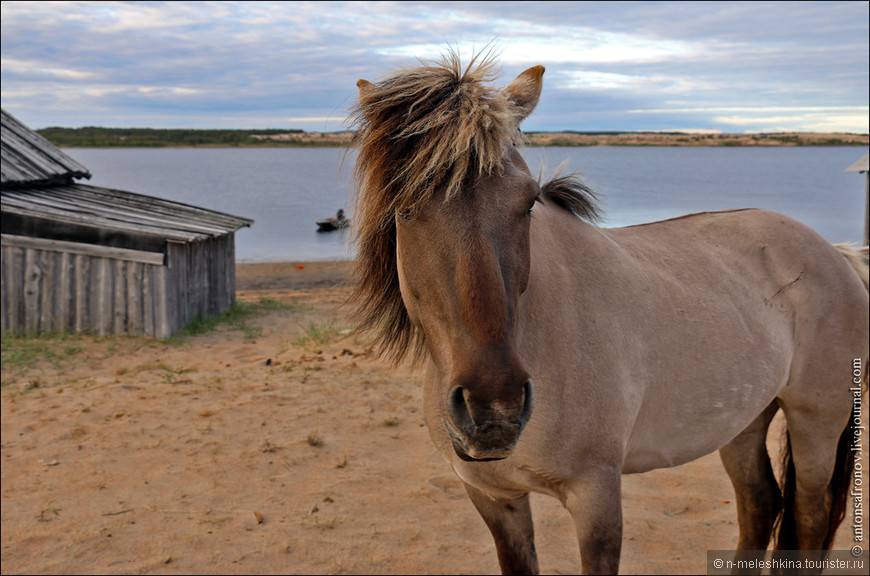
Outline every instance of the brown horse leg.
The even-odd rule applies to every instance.
[[[529,496],[528,493],[513,499],[494,498],[467,484],[465,488],[471,500],[489,528],[493,536],[501,569],[503,574],[538,574],[539,570],[537,556],[534,543],[534,533]]]
[[[739,532],[736,560],[750,560],[756,556],[749,551],[762,551],[766,549],[770,540],[774,523],[782,505],[782,497],[771,464],[766,445],[766,439],[769,426],[778,409],[778,405],[775,401],[769,405],[748,427],[733,440],[719,451],[721,459],[732,483],[736,497]],[[759,569],[753,573],[760,573]]]
[[[789,434],[784,463],[783,511],[776,543],[777,550],[800,550],[796,559],[814,561],[819,568],[815,573],[821,573],[821,563],[832,543],[835,532],[842,520],[851,478],[853,459],[849,450],[850,428],[842,421],[842,415],[819,409],[819,402],[809,410],[795,408],[786,402],[784,406]],[[777,574],[791,573],[788,568],[771,571]]]
[[[832,509],[845,498],[851,473],[848,449],[843,444],[848,442],[848,433],[843,428],[845,422],[839,422],[832,416],[786,409],[794,477],[792,481],[793,496],[787,498],[785,513],[791,513],[794,533],[791,542],[786,537],[777,547],[781,549],[788,549],[824,551],[829,548],[835,531],[842,518],[841,514],[834,513],[832,518]],[[838,476],[838,472],[843,475],[846,483],[846,488],[831,481]],[[843,466],[847,470],[837,470]]]

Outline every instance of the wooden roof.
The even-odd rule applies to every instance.
[[[78,178],[90,178],[91,174],[87,168],[64,153],[50,142],[20,122],[6,111],[2,109],[2,116],[0,140],[2,144],[2,163],[0,163],[0,185],[4,190],[8,187],[56,184],[67,184]]]
[[[220,236],[252,224],[252,220],[181,203],[129,192],[80,184],[60,186],[23,188],[5,188],[0,191],[3,212],[31,218],[37,218],[77,225],[142,235],[159,237],[180,242],[187,242]]]
[[[36,218],[65,224],[161,238],[172,241],[187,242],[224,235],[253,224],[252,220],[186,204],[130,192],[74,183],[74,179],[91,177],[88,169],[64,153],[49,141],[21,123],[6,111],[2,109],[2,185],[0,195],[3,213],[28,218]]]

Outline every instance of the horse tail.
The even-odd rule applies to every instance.
[[[831,482],[833,500],[830,516],[829,530],[824,543],[826,551],[831,548],[836,529],[845,517],[855,465],[856,452],[853,448],[853,440],[862,432],[859,428],[861,407],[860,400],[865,397],[868,390],[868,358],[870,351],[867,351],[859,365],[853,366],[857,370],[861,370],[860,383],[853,379],[853,385],[861,388],[861,394],[853,397],[853,410],[846,426],[839,439],[835,466]],[[843,255],[861,279],[866,290],[870,291],[870,263],[868,263],[868,248],[848,243],[835,244],[835,248]],[[854,403],[855,397],[859,402],[856,406]]]
[[[870,290],[870,267],[868,264],[867,248],[860,248],[853,244],[847,243],[840,243],[833,246],[843,255],[860,277],[866,289]]]
[[[856,453],[853,449],[852,443],[856,432],[856,423],[861,421],[850,413],[849,422],[842,433],[838,442],[836,460],[831,482],[832,494],[832,505],[828,532],[824,542],[824,549],[829,550],[832,546],[835,532],[845,516],[849,499],[850,487],[854,470]],[[866,370],[864,374],[866,387]]]
[[[861,279],[866,289],[870,293],[870,261],[868,261],[868,247],[860,248],[854,244],[848,243],[834,244],[834,247],[842,254],[857,273]],[[870,359],[870,349],[865,354],[862,364],[863,372],[861,381],[862,389],[866,392],[870,386],[868,383],[868,359]]]
[[[835,533],[846,513],[855,463],[856,452],[852,449],[852,443],[860,420],[851,415],[849,421],[839,438],[834,469],[830,483],[832,502],[827,533],[823,543],[823,549],[829,550],[833,543]],[[774,538],[775,548],[779,550],[794,550],[798,547],[794,508],[796,485],[796,474],[789,435],[786,427],[783,441],[780,483],[783,498],[781,509],[774,526]],[[867,249],[844,243],[833,245],[849,263],[862,281],[866,290],[870,291],[870,266],[867,259]],[[867,356],[865,356],[861,378],[861,387],[865,393],[868,388],[868,377]]]
[[[782,494],[782,506],[773,526],[775,550],[797,550],[797,537],[794,510],[794,502],[796,487],[796,474],[793,460],[789,433],[786,427],[783,436],[783,444],[781,452],[781,464],[780,487]]]

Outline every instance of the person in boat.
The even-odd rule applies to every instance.
[[[317,222],[320,231],[329,231],[341,229],[349,226],[349,220],[345,217],[343,209],[339,209],[336,215],[336,217],[325,220],[318,220]]]

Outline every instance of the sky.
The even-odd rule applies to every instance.
[[[143,2],[52,2],[3,0],[2,7],[2,107],[30,127],[269,128],[330,132],[348,129],[347,115],[357,96],[357,79],[377,81],[399,68],[439,59],[448,50],[457,50],[464,62],[488,47],[497,53],[501,76],[493,83],[501,88],[526,68],[540,64],[547,68],[539,107],[523,124],[524,131],[670,131],[740,133],[797,131],[870,133],[870,5],[867,1],[635,2],[506,1],[460,2]]]

